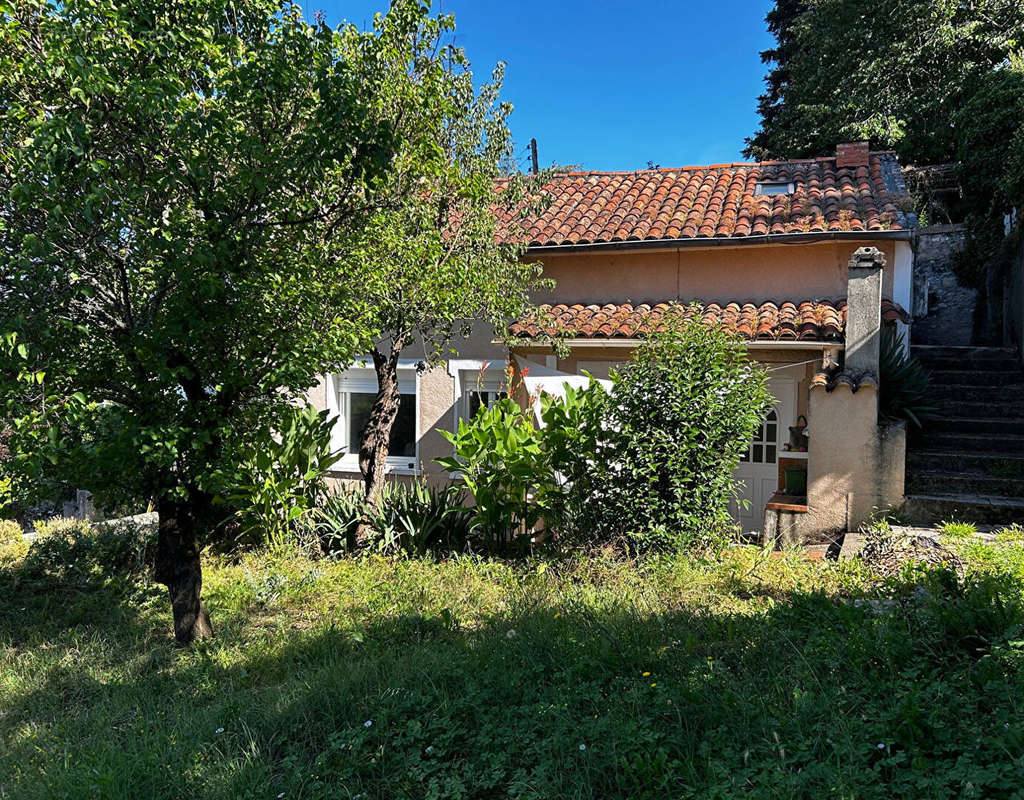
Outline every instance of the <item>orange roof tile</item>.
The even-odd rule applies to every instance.
[[[754,303],[733,302],[697,304],[697,312],[707,324],[721,324],[748,340],[767,341],[804,341],[819,342],[842,341],[846,322],[846,303],[844,299],[839,301],[815,300]],[[635,304],[629,303],[540,305],[534,313],[512,324],[510,330],[511,335],[528,338],[544,335],[594,339],[639,338],[659,328],[662,318],[674,308],[683,308],[686,315],[691,315],[690,307],[669,302]],[[907,313],[898,305],[885,298],[882,302],[882,316],[885,321],[907,320]]]
[[[556,176],[542,187],[553,201],[540,216],[517,223],[531,246],[559,246],[620,242],[712,238],[742,238],[762,235],[823,232],[896,230],[906,227],[906,217],[900,210],[902,181],[892,177],[899,169],[892,152],[871,153],[868,167],[838,167],[836,157],[777,162],[744,163],[621,172],[575,172]],[[795,190],[789,195],[756,195],[758,182],[792,181]],[[504,219],[506,235],[511,236],[512,214]]]

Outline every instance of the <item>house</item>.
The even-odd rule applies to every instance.
[[[836,156],[806,160],[723,164],[625,172],[579,172],[556,176],[545,188],[554,197],[551,207],[528,224],[528,259],[539,259],[556,287],[535,298],[541,312],[510,327],[525,343],[510,354],[486,330],[473,334],[446,365],[418,373],[414,357],[400,363],[402,402],[388,460],[395,475],[443,476],[432,459],[449,451],[440,433],[504,393],[504,367],[510,355],[552,375],[588,373],[604,378],[615,364],[628,359],[641,337],[671,302],[700,303],[703,320],[732,327],[748,340],[749,357],[767,365],[776,404],[757,433],[737,471],[746,501],[732,510],[746,531],[767,526],[785,542],[854,529],[876,509],[902,501],[905,434],[901,427],[878,425],[878,346],[880,325],[910,326],[914,217],[901,209],[905,188],[894,153],[870,151],[864,142],[840,145]],[[324,378],[311,399],[339,415],[335,445],[346,449],[337,478],[357,477],[358,435],[377,388],[373,371],[366,365]],[[529,341],[546,333],[568,335],[568,356],[556,356],[549,345]],[[806,418],[807,448],[790,450],[790,428]],[[795,486],[804,477],[807,489],[787,492],[786,475]]]

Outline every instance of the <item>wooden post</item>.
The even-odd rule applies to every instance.
[[[532,164],[532,173],[536,175],[539,171],[537,142],[536,138],[532,138],[530,144]]]

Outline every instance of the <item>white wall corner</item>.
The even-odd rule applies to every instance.
[[[900,305],[909,313],[913,313],[913,280],[914,252],[909,242],[897,241],[895,245],[893,281],[893,295],[892,300]]]
[[[340,406],[340,395],[337,383],[337,375],[327,373],[324,377],[325,397],[325,406],[329,417],[334,417],[335,421],[331,429],[330,448],[332,452],[336,452],[347,447],[344,415]]]

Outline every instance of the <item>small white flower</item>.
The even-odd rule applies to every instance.
[[[586,749],[586,745],[582,743],[579,746],[579,750],[581,751],[585,751]]]
[[[364,727],[368,728],[372,726],[372,720],[368,720],[364,722]]]
[[[517,634],[516,633],[514,629],[511,629],[507,632],[506,637],[510,639],[515,638]]]
[[[877,746],[878,749],[885,749],[885,744],[883,743],[879,743]]]
[[[280,800],[285,797],[285,792],[282,792],[277,795],[277,800]]]
[[[220,734],[224,733],[225,729],[222,727],[220,727],[215,730],[215,734],[219,735]]]
[[[425,749],[425,753],[429,755],[430,754],[434,751],[434,750],[433,746],[427,746]]]

